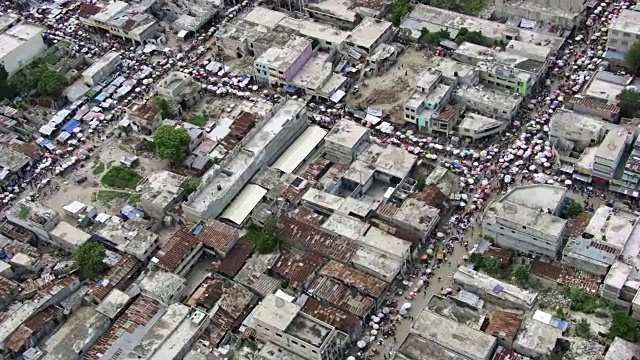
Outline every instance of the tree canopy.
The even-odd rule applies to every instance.
[[[419,191],[425,190],[424,189],[426,185],[426,179],[424,175],[418,175],[416,179],[416,189]]]
[[[256,245],[256,251],[261,254],[269,254],[277,251],[280,252],[284,250],[289,246],[285,239],[281,237],[279,233],[277,220],[274,216],[265,221],[264,226],[260,228],[254,226],[250,226],[247,231],[246,236],[249,240],[253,241]]]
[[[432,32],[425,28],[421,29],[421,35],[419,40],[421,44],[426,43],[433,45],[439,45],[441,41],[446,40],[450,40],[451,36],[450,37],[450,32],[446,29],[441,29],[435,32]]]
[[[14,97],[15,93],[15,92],[9,84],[8,79],[8,73],[5,68],[4,65],[0,65],[0,99],[9,99]]]
[[[634,74],[638,74],[640,70],[640,42],[636,42],[630,47],[625,54],[624,60],[627,66]]]
[[[399,26],[402,20],[405,16],[407,14],[411,11],[411,6],[409,0],[393,0],[391,4],[390,15],[391,13],[391,19],[394,26]]]
[[[567,202],[566,215],[569,217],[574,217],[579,215],[583,211],[583,207],[576,200],[569,198],[568,197]]]
[[[459,31],[455,40],[456,44],[461,45],[463,42],[467,42],[479,45],[485,45],[485,41],[481,31],[470,31],[466,28],[462,27]]]
[[[82,276],[86,278],[93,278],[101,273],[104,269],[104,265],[103,260],[105,256],[105,249],[103,245],[94,241],[88,241],[77,250],[74,257],[74,265]]]
[[[175,162],[179,162],[186,156],[186,148],[190,141],[190,137],[186,129],[169,125],[163,125],[158,129],[154,135],[154,143],[156,155],[162,159],[167,159]]]
[[[637,114],[640,109],[640,92],[636,91],[632,89],[625,89],[617,96],[618,102],[618,107],[620,108],[621,116],[625,117],[632,118]]]
[[[25,96],[32,95],[38,97],[56,98],[61,95],[67,82],[65,77],[54,70],[50,69],[44,59],[36,59],[26,67],[14,75],[9,83],[9,87],[14,90]]]
[[[160,110],[162,119],[172,119],[174,118],[174,114],[172,109],[167,100],[161,97],[157,97],[154,101],[154,105]]]

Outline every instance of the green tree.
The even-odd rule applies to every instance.
[[[201,183],[202,181],[203,180],[199,177],[192,177],[192,178],[188,180],[184,186],[184,188],[186,195],[188,195],[194,192]]]
[[[485,45],[484,38],[481,31],[469,31],[466,27],[462,27],[459,31],[455,40],[456,44],[460,45],[464,42],[468,42],[473,43],[479,45]]]
[[[624,59],[627,66],[634,74],[638,74],[640,70],[640,42],[636,42],[631,47],[630,46],[625,54]]]
[[[104,269],[104,265],[103,260],[105,256],[105,249],[103,245],[94,241],[88,241],[77,250],[74,257],[74,265],[82,276],[86,278],[93,278],[101,273]]]
[[[426,179],[424,175],[418,175],[416,179],[416,188],[418,191],[422,191],[425,188],[426,184]]]
[[[399,26],[402,20],[405,16],[407,14],[411,11],[411,6],[409,0],[392,0],[390,10],[392,25]]]
[[[175,162],[179,162],[186,156],[186,148],[190,141],[190,137],[186,129],[169,125],[163,125],[154,133],[154,143],[156,155],[162,159],[167,159]]]
[[[4,65],[0,65],[0,99],[9,99],[14,97],[15,93],[15,92],[9,84],[8,79],[8,73],[5,68]]]
[[[256,251],[261,254],[267,254],[284,251],[289,245],[284,238],[280,236],[277,220],[275,217],[271,217],[266,220],[263,227],[259,228],[255,226],[250,226],[247,230],[246,237],[256,244]]]
[[[161,97],[157,97],[154,101],[154,105],[161,111],[161,117],[164,119],[173,119],[174,115],[170,105],[169,104],[167,100]]]
[[[586,319],[581,319],[576,325],[576,330],[575,328],[576,334],[577,336],[585,338],[589,338],[591,333],[590,324]]]
[[[568,316],[568,312],[566,311],[562,308],[557,308],[555,314],[555,316],[559,319],[563,320],[567,320]]]
[[[618,107],[620,108],[621,116],[625,117],[632,118],[637,114],[640,109],[640,92],[630,89],[626,89],[619,93],[617,97],[618,103]]]
[[[619,337],[628,341],[635,343],[640,342],[640,338],[639,323],[635,320],[622,311],[615,311],[612,317],[612,323],[608,334],[610,339],[614,339],[615,337]]]
[[[60,96],[63,90],[66,85],[66,80],[64,76],[53,70],[46,69],[42,74],[40,79],[37,84],[37,93],[41,96],[54,98]]]
[[[583,208],[576,200],[569,198],[567,201],[567,205],[566,212],[567,216],[571,217],[575,217],[582,213],[583,212]]]
[[[528,283],[530,276],[529,270],[525,267],[524,266],[520,266],[516,268],[514,272],[514,276],[516,280],[519,284],[524,284]]]
[[[201,127],[205,127],[205,126],[207,123],[207,119],[205,116],[201,115],[192,115],[188,120],[188,122],[196,126]]]
[[[424,28],[421,31],[421,36],[419,40],[421,44],[423,43],[427,43],[435,46],[440,44],[441,41],[446,40],[450,40],[451,36],[450,37],[450,32],[446,29],[441,29],[435,32],[430,32],[428,29]]]

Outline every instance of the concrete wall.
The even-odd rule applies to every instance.
[[[289,68],[284,71],[284,78],[287,83],[291,82],[297,74],[309,60],[312,56],[313,52],[311,44],[309,44],[305,49]]]
[[[8,213],[6,215],[7,220],[12,223],[23,227],[31,231],[35,234],[38,239],[48,242],[50,242],[50,238],[49,231],[53,230],[57,226],[60,221],[60,217],[61,216],[57,215],[43,225],[36,223],[28,219],[20,219],[12,214]]]
[[[12,75],[22,68],[27,65],[37,56],[45,51],[46,47],[41,36],[37,36],[25,42],[11,52],[5,55],[0,61],[4,66],[9,75]]]
[[[501,247],[511,249],[523,253],[542,255],[554,259],[559,249],[562,236],[559,237],[554,244],[551,244],[537,239],[528,232],[521,231],[518,226],[508,226],[502,223],[483,223],[482,232],[484,237],[487,238]]]

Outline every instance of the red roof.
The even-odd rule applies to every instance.
[[[357,290],[363,294],[378,299],[388,287],[387,283],[364,272],[335,261],[331,261],[320,270],[320,274],[331,277]]]
[[[191,253],[196,246],[201,243],[197,238],[190,233],[190,226],[184,226],[177,230],[163,248],[157,253],[158,263],[159,265],[169,271],[173,271],[177,269],[185,258]]]
[[[255,244],[245,238],[241,238],[229,252],[225,258],[220,263],[217,269],[219,272],[231,278],[235,277],[241,269],[248,258],[249,260],[255,249]]]
[[[614,104],[610,104],[595,100],[583,97],[573,96],[565,100],[570,103],[584,106],[588,108],[600,110],[607,111],[613,114],[617,114],[620,112],[620,108]]]
[[[114,288],[124,291],[131,283],[135,275],[142,267],[142,263],[136,258],[128,254],[121,257],[119,261],[110,269],[104,278],[100,280],[90,292],[91,295],[99,300],[103,300]]]
[[[195,229],[199,226],[203,227],[196,233],[195,238],[203,243],[203,245],[214,250],[224,258],[233,246],[239,240],[240,230],[216,220],[209,220],[206,222],[197,224],[191,231],[192,235]]]
[[[301,309],[302,312],[330,325],[334,326],[335,328],[348,334],[353,333],[356,328],[362,326],[361,320],[355,315],[337,308],[329,304],[323,303],[315,299],[310,297],[306,301]]]
[[[275,273],[288,280],[291,287],[295,289],[300,289],[307,285],[312,278],[327,261],[321,256],[315,253],[292,250],[281,255],[275,264],[272,269]]]
[[[516,313],[505,311],[496,311],[492,315],[488,326],[485,331],[488,334],[507,341],[510,345],[513,342],[520,328],[522,321],[522,317]]]

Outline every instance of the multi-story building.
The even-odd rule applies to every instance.
[[[261,121],[256,123],[254,128],[245,136],[238,146],[217,165],[209,170],[203,177],[204,181],[182,206],[186,218],[193,221],[197,221],[206,218],[214,218],[221,214],[242,189],[253,175],[264,165],[269,165],[279,157],[297,138],[307,127],[307,114],[305,104],[299,101],[289,100],[284,103],[279,104],[269,111]]]
[[[116,1],[112,3],[100,5],[86,4],[82,4],[79,14],[80,21],[89,26],[99,28],[124,39],[128,39],[138,44],[142,44],[147,40],[153,37],[158,29],[158,23],[154,17],[150,14],[152,8],[156,6],[156,1],[149,1],[138,3],[131,5],[122,1]]]
[[[367,144],[370,138],[369,130],[355,122],[346,120],[340,120],[334,127],[325,138],[325,147],[328,159],[335,162],[345,164],[349,164],[353,162],[358,154],[362,151]]]
[[[461,62],[469,64],[478,67],[481,81],[493,87],[505,88],[526,97],[532,91],[545,66],[545,62],[531,59],[518,53],[504,52],[500,52],[490,48],[467,42],[463,42],[454,53],[453,58]]]
[[[404,120],[411,123],[417,124],[420,129],[426,128],[429,133],[433,131],[431,120],[434,115],[442,109],[450,101],[453,86],[442,83],[443,78],[442,73],[436,70],[426,70],[421,76],[417,83],[416,88],[404,105]],[[448,129],[434,129],[445,131]]]
[[[614,175],[622,157],[626,147],[632,140],[632,135],[622,127],[619,127],[608,132],[596,153],[593,168],[593,180],[597,183],[603,184],[614,178]]]
[[[613,21],[611,22],[607,36],[607,46],[608,50],[605,57],[613,60],[624,61],[624,55],[630,47],[640,39],[640,12],[629,9],[623,9]]]
[[[392,23],[383,20],[367,17],[351,31],[351,33],[347,39],[347,45],[351,46],[367,54],[372,53],[378,45],[392,38],[394,34]]]
[[[272,47],[257,58],[254,63],[254,73],[258,82],[274,86],[280,86],[289,84],[312,56],[312,41],[301,37],[295,37],[290,40],[282,47]]]
[[[43,53],[46,49],[42,36],[44,29],[34,25],[26,23],[22,23],[9,28],[0,35],[0,43],[2,43],[2,48],[0,51],[0,61],[9,75],[14,74],[23,67],[27,65],[37,56]]]
[[[498,133],[504,130],[508,123],[504,121],[488,118],[488,117],[473,113],[466,113],[463,120],[459,123],[459,133],[461,137],[466,137],[475,140]]]
[[[540,255],[554,259],[561,245],[567,221],[557,216],[563,207],[567,189],[563,187],[548,185],[527,185],[514,188],[501,198],[488,206],[483,216],[482,229],[484,237],[502,247],[533,255]]]
[[[549,136],[552,142],[560,145],[561,148],[570,148],[580,152],[589,146],[593,146],[601,142],[605,134],[605,126],[604,122],[593,117],[579,114],[572,111],[567,111],[561,108],[551,116]],[[554,145],[558,148],[560,146]]]
[[[51,209],[44,206],[44,205],[23,199],[16,203],[5,212],[7,220],[12,223],[27,229],[35,234],[38,239],[49,242],[50,238],[49,232],[51,231],[60,223],[61,219],[58,213]]]
[[[611,190],[632,195],[637,191],[640,180],[640,136],[634,143],[629,157],[625,165],[624,171],[621,180],[621,185],[615,189],[612,183]]]
[[[252,314],[256,332],[256,338],[264,342],[271,342],[305,359],[312,360],[327,360],[337,358],[340,354],[341,348],[347,338],[346,334],[341,334],[334,327],[300,311],[301,306],[283,299],[271,293],[255,308]]]
[[[471,109],[480,114],[493,118],[511,121],[513,119],[522,100],[521,96],[515,94],[501,93],[477,87],[466,86],[453,90],[453,99],[460,104],[465,106],[469,109]]]

